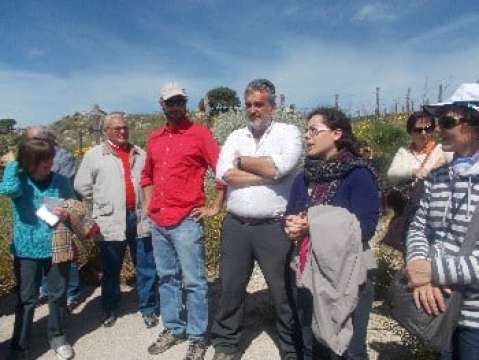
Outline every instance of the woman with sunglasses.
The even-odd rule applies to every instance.
[[[329,205],[345,209],[357,219],[360,225],[363,250],[369,249],[368,242],[374,234],[379,215],[379,195],[377,177],[369,162],[359,155],[357,144],[353,135],[350,121],[344,113],[334,108],[319,108],[308,114],[308,126],[304,138],[306,146],[306,157],[304,169],[296,178],[291,189],[285,217],[285,232],[297,245],[299,261],[296,271],[298,277],[304,270],[304,266],[308,261],[310,242],[307,215],[308,208],[318,205]],[[373,298],[373,286],[369,275],[366,283],[361,286],[357,305],[352,315],[353,333],[343,359],[368,359],[366,344],[367,326]],[[309,291],[303,288],[298,288],[297,295],[299,320],[302,330],[304,359],[328,358],[336,358],[332,351],[317,342],[312,335],[312,318],[313,300]]]
[[[435,170],[425,181],[425,194],[421,200],[419,208],[409,229],[407,240],[407,270],[416,306],[423,308],[428,314],[437,314],[446,310],[444,298],[453,288],[462,287],[464,296],[460,317],[456,328],[452,341],[452,352],[441,353],[438,359],[445,360],[479,359],[479,248],[477,241],[472,255],[458,256],[463,241],[473,214],[479,204],[479,84],[463,84],[453,96],[456,101],[426,107],[438,117],[439,130],[444,150],[455,153],[453,159],[448,165]]]
[[[444,164],[448,161],[448,157],[442,150],[441,145],[436,143],[432,137],[435,127],[435,122],[433,117],[425,112],[421,111],[412,113],[407,120],[406,128],[411,137],[411,143],[409,147],[401,147],[395,155],[387,173],[388,178],[394,183],[399,183],[410,182],[423,179],[428,175],[430,171]]]
[[[408,118],[406,128],[411,137],[411,143],[409,147],[401,147],[395,155],[387,173],[388,178],[394,186],[387,192],[386,197],[387,206],[394,210],[394,216],[391,220],[387,231],[382,241],[385,244],[403,253],[405,249],[405,241],[408,227],[419,205],[419,200],[423,193],[422,180],[434,169],[439,167],[450,160],[450,155],[443,152],[441,145],[436,143],[432,137],[435,127],[434,117],[426,112],[420,111],[411,114]]]

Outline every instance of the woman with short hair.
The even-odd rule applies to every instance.
[[[430,171],[446,163],[451,158],[443,152],[441,144],[437,144],[434,140],[432,136],[435,129],[435,121],[433,116],[423,111],[419,111],[411,114],[408,118],[406,126],[407,131],[411,138],[411,143],[409,147],[402,147],[398,149],[388,170],[387,175],[390,180],[395,183],[404,182],[409,182],[423,179],[428,175]]]
[[[66,297],[69,266],[70,262],[52,263],[52,240],[53,228],[37,215],[37,211],[44,203],[46,198],[56,198],[61,199],[74,198],[74,193],[70,181],[66,178],[51,171],[55,151],[54,147],[50,142],[42,140],[28,140],[20,144],[17,162],[12,152],[8,153],[0,159],[5,166],[3,177],[0,183],[0,195],[5,195],[11,199],[13,211],[13,234],[12,251],[14,258],[14,270],[17,283],[17,301],[14,330],[11,342],[9,359],[29,359],[28,350],[31,330],[36,302],[43,272],[47,274],[49,290],[48,303],[49,307],[48,336],[51,347],[60,359],[71,359],[74,355],[73,350],[65,338],[63,321],[66,305]],[[67,211],[59,206],[51,211],[61,220],[66,220],[69,215]]]

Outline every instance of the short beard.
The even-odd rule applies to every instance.
[[[249,120],[248,127],[253,134],[262,135],[270,125],[272,121],[272,118],[271,118],[267,120],[266,119],[262,119],[259,121],[256,120],[254,121]]]

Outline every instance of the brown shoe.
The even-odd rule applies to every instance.
[[[166,351],[172,347],[181,343],[185,341],[185,337],[176,336],[172,334],[170,330],[164,329],[158,336],[155,342],[148,347],[148,352],[154,355],[162,353]]]
[[[207,343],[203,340],[190,340],[186,354],[183,360],[203,360],[206,353],[208,347]]]

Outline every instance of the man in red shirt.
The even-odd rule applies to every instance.
[[[219,153],[219,147],[209,130],[204,126],[192,123],[188,118],[186,108],[187,99],[185,91],[176,83],[168,83],[161,90],[160,103],[167,120],[166,125],[151,133],[147,144],[145,165],[142,174],[141,185],[145,194],[145,205],[153,223],[152,234],[154,254],[159,277],[160,309],[163,324],[165,328],[158,338],[147,350],[152,354],[158,354],[187,339],[190,343],[184,360],[202,360],[206,351],[206,333],[208,321],[207,280],[204,265],[203,229],[198,220],[205,216],[217,215],[222,206],[224,186],[218,183],[216,198],[211,208],[205,207],[204,178],[208,168],[215,169]],[[186,291],[186,320],[183,315],[182,290],[182,280]]]

